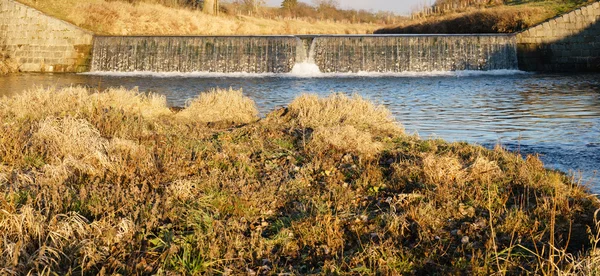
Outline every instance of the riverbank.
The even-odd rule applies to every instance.
[[[376,29],[382,27],[382,24],[336,22],[328,20],[292,19],[281,20],[241,15],[229,15],[223,14],[218,16],[206,14],[201,11],[180,7],[169,7],[159,4],[142,2],[138,3],[131,3],[127,1],[113,1],[103,0],[83,1],[71,0],[49,1],[18,0],[47,14],[69,22],[100,35],[273,35],[296,34],[362,34],[371,33]]]
[[[406,21],[396,25],[383,28],[376,30],[375,33],[380,34],[421,34],[425,33],[438,34],[513,33],[522,31],[538,24],[546,20],[575,9],[593,1],[578,0],[558,1],[553,0],[535,1],[526,1],[503,1],[507,4],[500,5],[494,4],[490,6],[478,6],[466,7],[456,11],[431,15],[431,16],[416,18],[410,21]]]
[[[598,228],[594,219],[599,200],[560,173],[546,170],[536,157],[523,158],[500,148],[490,150],[462,143],[449,143],[439,140],[422,140],[406,134],[386,109],[355,96],[351,98],[336,93],[324,99],[308,95],[300,96],[283,109],[276,110],[260,119],[253,102],[238,91],[215,91],[201,95],[180,112],[170,111],[163,96],[144,96],[132,91],[114,89],[98,95],[82,88],[32,90],[16,97],[0,99],[0,187],[4,195],[0,201],[0,246],[5,253],[0,258],[3,273],[36,273],[49,270],[58,273],[201,273],[380,273],[385,274],[408,273],[489,274],[496,271],[510,273],[597,272],[598,257],[596,249]]]

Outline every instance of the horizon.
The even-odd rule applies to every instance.
[[[372,0],[367,2],[360,0],[338,0],[339,4],[339,8],[345,9],[364,10],[376,12],[383,11],[392,12],[399,15],[408,15],[413,11],[425,6],[432,5],[436,0],[404,0],[400,1],[380,0]],[[282,0],[267,0],[266,3],[269,6],[276,7],[281,6]],[[314,4],[314,1],[310,0],[300,0],[298,1],[310,4]]]

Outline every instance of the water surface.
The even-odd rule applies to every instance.
[[[594,173],[600,169],[600,74],[563,75],[559,74],[490,74],[486,75],[468,74],[433,74],[424,75],[344,75],[304,78],[280,75],[211,75],[177,75],[115,76],[60,74],[29,74],[0,77],[0,95],[8,95],[37,86],[57,86],[82,85],[94,88],[120,87],[131,88],[138,87],[140,91],[164,94],[170,105],[183,106],[188,99],[196,97],[200,93],[215,87],[241,89],[254,100],[263,115],[276,107],[285,106],[300,93],[313,93],[324,95],[334,92],[355,93],[387,106],[410,133],[417,133],[423,138],[440,138],[450,141],[465,141],[490,147],[499,144],[524,154],[538,153],[548,167],[583,176],[582,184],[592,186],[593,191],[600,192],[600,182]]]

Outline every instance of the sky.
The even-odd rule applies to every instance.
[[[418,8],[428,4],[432,4],[435,0],[338,0],[341,8],[348,9],[362,9],[376,11],[390,11],[400,15],[408,14],[412,11]],[[283,0],[267,0],[267,5],[272,6],[280,6],[282,1]],[[311,0],[299,0],[302,2],[311,3],[312,5],[313,1]]]

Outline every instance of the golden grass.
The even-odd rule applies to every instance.
[[[207,93],[202,93],[198,97],[187,104],[185,109],[177,114],[178,117],[191,121],[204,123],[219,122],[229,122],[235,124],[245,124],[258,120],[258,111],[254,102],[249,98],[244,96],[241,90],[230,90],[213,90]]]
[[[391,119],[388,111],[361,98],[334,94],[324,99],[311,95],[300,96],[285,109],[276,110],[257,122],[255,105],[239,91],[219,90],[202,94],[179,113],[168,110],[163,97],[120,89],[98,94],[82,88],[34,89],[18,96],[0,98],[0,192],[0,274],[249,274],[480,274],[576,274],[597,273],[600,226],[595,212],[600,206],[598,199],[560,173],[547,170],[535,155],[525,158],[498,148],[491,150],[462,143],[449,143],[438,140],[423,140],[403,134],[400,126]],[[213,121],[230,121],[227,128],[205,123]],[[230,114],[213,114],[211,108]]]
[[[358,130],[353,126],[349,125],[344,126],[322,127],[316,129],[313,133],[308,147],[312,150],[319,152],[325,151],[330,147],[342,151],[361,154],[366,156],[378,154],[382,150],[383,146],[380,142],[373,141],[371,133]]]
[[[17,62],[8,56],[4,51],[0,49],[0,76],[9,74],[10,73],[18,72],[19,68],[19,66]]]
[[[390,111],[383,106],[379,105],[375,105],[371,102],[357,95],[349,97],[341,93],[337,93],[331,95],[326,98],[320,98],[315,95],[302,95],[290,103],[289,108],[290,117],[298,124],[302,126],[311,128],[341,126],[341,125],[352,126],[359,130],[377,133],[395,134],[402,133],[403,129],[393,118]]]
[[[500,5],[490,2],[487,7],[481,7],[481,3],[477,3],[460,11],[440,14],[424,18],[418,18],[403,22],[395,26],[390,26],[375,31],[375,33],[509,33],[518,32],[543,22],[548,19],[558,16],[595,1],[595,0],[506,0]]]
[[[498,33],[510,33],[517,32],[537,24],[556,15],[554,10],[541,7],[535,5],[527,4],[528,5],[510,6],[501,6],[484,9],[470,9],[466,12],[443,15],[403,22],[401,24],[380,29],[374,32],[383,34],[396,33]]]
[[[86,1],[68,0],[49,1],[21,0],[19,1],[52,15],[99,34],[122,35],[256,35],[279,34],[359,34],[370,33],[380,26],[373,24],[361,24],[339,23],[323,21],[309,21],[297,19],[283,21],[254,17],[221,15],[217,16],[205,14],[200,11],[174,7],[166,7],[159,4],[149,3],[130,3],[126,1],[117,1],[95,0]]]

